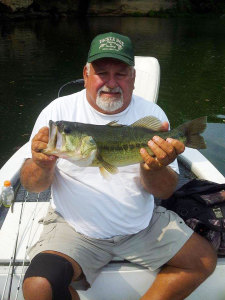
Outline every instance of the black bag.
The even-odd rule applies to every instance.
[[[174,211],[184,220],[186,224],[199,234],[208,239],[217,251],[218,255],[225,255],[225,184],[219,184],[205,180],[193,179],[179,189],[169,198],[165,200],[162,200],[161,205],[170,210]]]

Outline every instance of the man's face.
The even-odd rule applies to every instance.
[[[90,64],[89,74],[86,66],[84,67],[83,76],[84,76],[87,99],[91,106],[95,108],[97,111],[108,114],[113,114],[118,113],[124,110],[129,105],[134,87],[135,75],[131,68],[126,64],[118,60],[109,58],[106,58],[97,60]]]

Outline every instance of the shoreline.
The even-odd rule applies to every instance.
[[[203,13],[177,12],[173,10],[164,10],[162,11],[151,11],[147,13],[139,13],[141,12],[130,13],[116,14],[112,13],[90,14],[82,15],[77,12],[70,12],[36,11],[10,12],[0,12],[0,23],[6,21],[22,21],[36,19],[49,19],[54,18],[52,19],[74,18],[81,19],[81,18],[85,19],[86,18],[97,17],[101,18],[102,17],[133,17],[138,18],[142,17],[151,18],[199,18],[218,17],[225,20],[225,13]]]

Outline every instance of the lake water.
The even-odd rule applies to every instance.
[[[151,56],[158,58],[161,68],[161,82],[158,103],[166,112],[171,122],[171,127],[174,127],[185,121],[204,115],[208,115],[208,127],[204,135],[207,142],[208,149],[200,151],[213,162],[225,176],[225,55],[225,18],[189,18],[185,19],[137,18],[115,18],[96,17],[83,20],[64,19],[60,20],[31,20],[24,22],[14,22],[0,25],[0,137],[1,141],[0,156],[0,167],[22,145],[28,140],[34,123],[41,110],[51,101],[57,97],[58,90],[64,83],[82,77],[82,68],[85,63],[90,42],[95,35],[103,32],[114,31],[130,36],[134,44],[136,55]],[[76,91],[79,87],[69,86],[62,91],[67,94]]]

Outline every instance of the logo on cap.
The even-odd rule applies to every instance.
[[[106,37],[106,38],[99,40],[99,50],[106,51],[120,51],[122,50],[124,46],[124,42],[117,38],[111,37]]]

